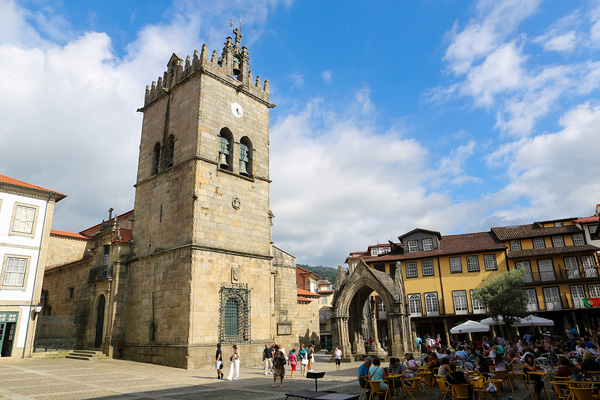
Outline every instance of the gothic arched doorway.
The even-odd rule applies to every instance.
[[[96,327],[94,347],[99,348],[102,344],[104,324],[105,302],[105,295],[100,295],[97,306],[96,311]]]
[[[345,356],[352,354],[353,356],[365,354],[365,350],[362,340],[361,327],[363,323],[364,310],[368,308],[375,346],[367,353],[382,356],[389,355],[400,356],[410,348],[410,322],[406,307],[402,277],[397,274],[395,280],[388,274],[368,267],[364,261],[360,260],[352,275],[345,280],[334,297],[332,308],[332,329],[333,345],[339,347]],[[386,312],[387,324],[383,328],[378,326],[375,316],[374,304],[365,307],[375,293],[380,299]],[[388,348],[387,355],[378,344],[378,333],[382,329],[388,336]]]

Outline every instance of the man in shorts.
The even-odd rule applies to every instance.
[[[335,355],[336,370],[341,370],[341,363],[342,351],[337,347],[335,347],[334,355]]]

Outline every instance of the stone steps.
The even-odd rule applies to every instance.
[[[65,357],[69,359],[90,360],[95,360],[108,359],[108,357],[103,353],[99,351],[83,350],[74,350]]]

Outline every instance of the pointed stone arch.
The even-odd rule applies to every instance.
[[[377,292],[385,305],[388,328],[388,356],[401,356],[410,349],[410,322],[405,300],[405,291],[401,273],[397,273],[394,279],[386,273],[371,268],[361,259],[352,273],[340,286],[333,299],[332,312],[332,333],[333,345],[341,349],[345,358],[353,359],[355,356],[364,354],[364,345],[358,340],[362,321],[362,308],[372,292]],[[386,355],[380,348],[371,352],[375,355],[385,356]]]

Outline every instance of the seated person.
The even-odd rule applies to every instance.
[[[385,390],[387,389],[387,385],[384,381],[384,375],[383,370],[380,365],[380,360],[377,358],[375,358],[372,363],[373,364],[369,369],[368,375],[370,381],[376,381],[380,382],[380,386],[381,390]]]
[[[597,363],[594,356],[589,351],[585,351],[583,355],[583,361],[581,365],[581,371],[585,373],[585,372],[594,371],[600,371],[600,364]]]
[[[395,387],[395,388],[399,388],[400,387],[402,383],[402,379],[405,375],[405,370],[404,365],[399,362],[401,361],[397,358],[392,357],[390,360],[390,365],[389,363],[388,371],[390,375],[399,375],[402,377],[398,377],[393,379]]]
[[[464,349],[464,347],[460,347],[458,351],[455,352],[455,356],[457,359],[466,360],[468,356],[467,352]]]
[[[359,366],[358,373],[358,377],[359,383],[361,388],[364,388],[368,386],[367,383],[368,378],[369,380],[369,370],[372,364],[373,360],[370,356],[367,356],[364,361],[364,363]]]
[[[408,352],[405,356],[407,361],[407,368],[412,371],[416,373],[419,369],[419,367],[414,358],[412,354],[408,354]]]
[[[445,377],[449,372],[450,374],[450,367],[449,369],[450,359],[447,357],[446,357],[441,360],[441,365],[438,370],[438,376],[441,377]]]
[[[479,372],[482,375],[486,378],[488,377],[489,373],[489,363],[482,354],[478,354],[476,360],[475,371]]]
[[[523,362],[523,373],[526,374],[531,383],[534,385],[534,390],[538,399],[540,394],[544,387],[544,383],[539,375],[531,375],[530,372],[537,371],[537,366],[533,355],[530,353],[525,356],[525,360]]]
[[[462,371],[457,371],[455,362],[450,362],[449,365],[450,373],[447,374],[445,379],[447,383],[452,384],[450,385],[457,384],[469,384],[469,397],[473,397],[473,387],[469,383],[468,379]]]
[[[562,377],[569,377],[572,375],[571,370],[571,366],[569,360],[565,357],[560,355],[559,359],[559,363],[560,365],[557,371],[555,376]]]

